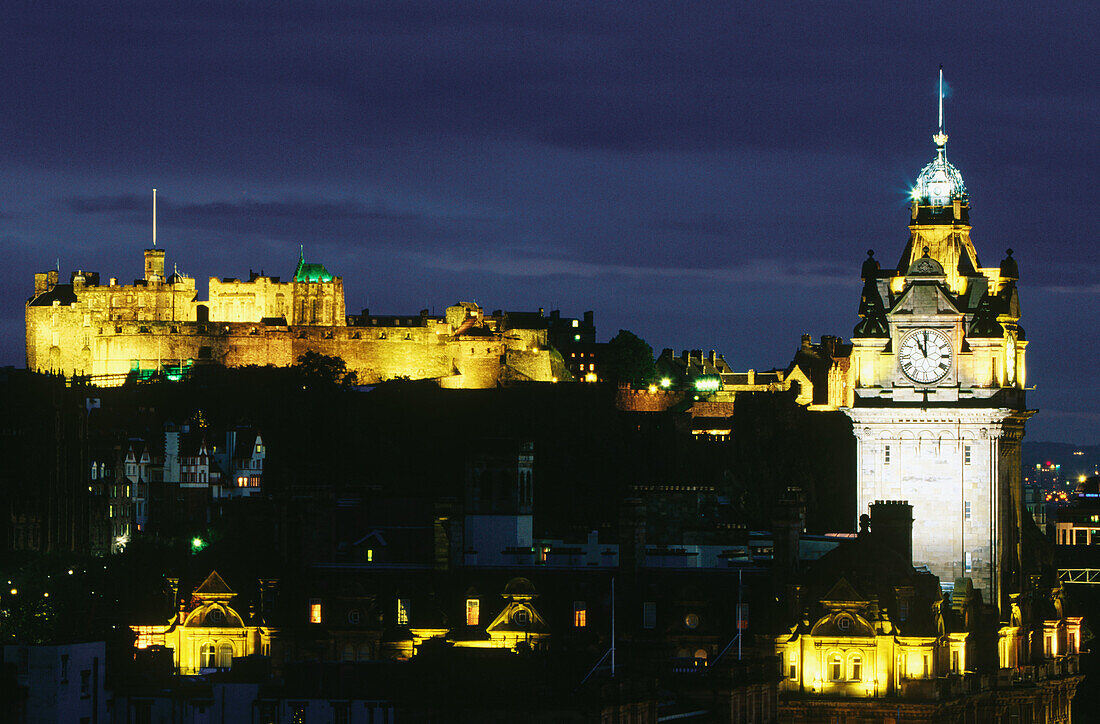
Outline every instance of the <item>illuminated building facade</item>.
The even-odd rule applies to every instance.
[[[1069,505],[1056,509],[1057,521],[1055,525],[1055,543],[1061,545],[1076,545],[1085,546],[1100,545],[1100,477],[1094,476],[1079,483]]]
[[[209,300],[198,300],[195,280],[176,271],[166,276],[164,249],[145,249],[145,276],[126,286],[114,278],[101,285],[99,273],[77,271],[63,284],[57,270],[36,274],[34,292],[25,307],[27,368],[90,377],[99,385],[119,384],[129,376],[149,377],[157,373],[176,380],[194,366],[213,362],[227,366],[263,365],[290,366],[308,351],[341,357],[364,385],[395,378],[436,379],[444,387],[483,388],[510,381],[553,381],[556,358],[548,343],[550,320],[542,315],[507,313],[487,315],[476,304],[462,303],[448,308],[442,317],[423,312],[409,316],[347,315],[342,278],[300,256],[292,281],[253,273],[248,280],[209,278]]]
[[[272,642],[278,631],[259,620],[247,620],[230,604],[237,595],[216,572],[212,572],[193,592],[189,601],[183,604],[167,625],[136,625],[131,627],[137,637],[135,645],[138,649],[161,646],[171,649],[176,673],[188,675],[230,669],[233,664],[233,659],[258,654],[270,657]]]
[[[925,565],[949,587],[956,578],[969,577],[1005,612],[1010,591],[1020,590],[1022,504],[1021,445],[1026,420],[1034,413],[1025,407],[1025,335],[1019,324],[1018,267],[1010,249],[999,267],[982,267],[970,238],[968,194],[960,173],[946,158],[947,135],[941,130],[935,135],[936,157],[921,172],[912,194],[910,236],[896,269],[882,269],[871,251],[862,268],[863,290],[851,351],[852,402],[844,411],[852,419],[858,452],[858,511],[879,499],[909,499],[915,504],[914,558],[917,565]]]
[[[823,724],[852,716],[857,720],[927,722],[1013,721],[1069,722],[1070,703],[1083,676],[1078,671],[1083,619],[1065,614],[1060,586],[1041,588],[1038,575],[1026,592],[1012,595],[1008,615],[1003,620],[966,578],[958,581],[950,594],[942,594],[937,577],[912,565],[913,506],[900,501],[877,501],[862,518],[859,536],[825,555],[804,574],[791,578],[786,592],[787,628],[773,639],[782,672],[780,712],[784,720]]]

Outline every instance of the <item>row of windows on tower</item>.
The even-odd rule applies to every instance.
[[[971,445],[963,445],[963,464],[969,466],[972,462],[972,449]],[[891,445],[888,444],[883,446],[883,464],[887,466],[891,465]],[[937,454],[938,453],[941,442],[940,440],[935,440]]]

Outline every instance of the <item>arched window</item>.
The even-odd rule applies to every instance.
[[[843,659],[840,653],[838,652],[829,655],[828,666],[829,679],[832,681],[841,681],[843,676]]]
[[[357,653],[358,661],[369,661],[371,658],[371,653],[369,645],[364,643],[359,646]]]
[[[216,665],[218,668],[227,669],[231,667],[234,652],[231,644],[227,642],[224,642],[218,645]]]
[[[345,643],[342,650],[342,661],[349,662],[354,661],[356,652],[354,646],[350,643]]]
[[[699,648],[694,653],[694,657],[696,666],[705,666],[707,662],[708,653],[705,649]]]
[[[212,642],[203,643],[200,649],[200,668],[213,668],[215,665],[215,648]]]
[[[850,655],[848,662],[849,681],[862,681],[862,659],[861,654],[855,653]]]

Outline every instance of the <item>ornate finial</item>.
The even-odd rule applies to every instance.
[[[1007,250],[1006,248],[1006,254],[1008,257],[1012,257],[1013,253],[1014,253],[1012,248],[1008,248]]]
[[[874,251],[872,250],[868,250],[867,253],[868,257],[873,258],[874,254]]]
[[[923,252],[923,257],[927,258],[928,257],[930,256],[930,250],[928,246],[924,246],[922,250]]]
[[[938,148],[943,148],[948,140],[948,137],[944,130],[944,125],[943,102],[944,97],[943,86],[943,68],[941,63],[939,70],[939,110],[938,131],[933,137],[934,142]]]

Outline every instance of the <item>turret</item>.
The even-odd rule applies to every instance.
[[[146,282],[163,282],[165,278],[165,250],[153,248],[144,250],[144,278]]]

